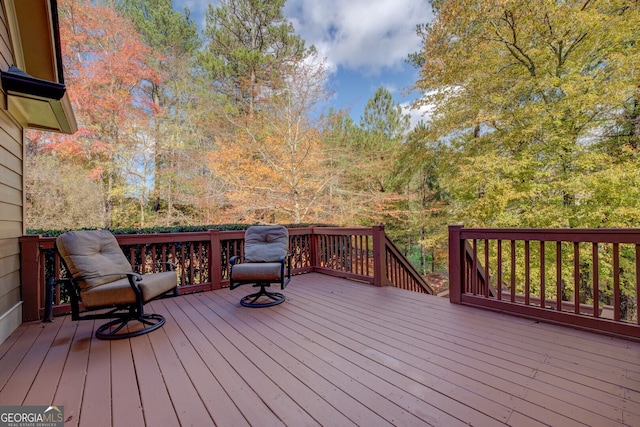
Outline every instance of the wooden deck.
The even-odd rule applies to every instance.
[[[142,337],[110,342],[93,339],[93,321],[72,322],[67,316],[51,324],[25,323],[0,347],[0,405],[63,405],[68,425],[95,426],[195,426],[276,425],[375,426],[388,425],[485,426],[590,425],[595,426],[640,425],[640,344],[451,304],[445,299],[393,288],[379,288],[319,274],[296,276],[284,292],[289,300],[273,308],[251,309],[238,306],[239,298],[249,291],[249,287],[188,295],[152,302],[150,308],[168,318],[163,328]]]

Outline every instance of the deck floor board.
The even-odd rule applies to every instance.
[[[270,350],[262,356],[279,365],[275,370],[290,373],[298,383],[305,385],[317,394],[313,399],[327,404],[318,403],[316,411],[322,411],[313,418],[319,418],[336,425],[379,425],[383,420],[379,417],[374,417],[372,412],[362,405],[349,394],[339,388],[315,371],[308,365],[301,361],[304,357],[302,347],[290,346],[283,347],[282,341],[278,340],[279,334],[274,334],[272,326],[265,328],[256,320],[248,315],[246,310],[239,310],[231,311],[227,309],[228,305],[225,301],[218,302],[213,298],[209,298],[206,305],[223,314],[224,318],[238,333],[243,335],[259,348]],[[327,415],[333,412],[334,420],[329,420]],[[275,324],[275,328],[279,327]]]
[[[154,301],[146,309],[166,316],[166,325],[153,333],[127,340],[101,341],[92,337],[98,321],[72,322],[69,317],[56,318],[53,324],[32,323],[21,325],[0,347],[0,405],[64,405],[67,426],[289,426],[312,425],[335,426],[465,426],[640,426],[640,344],[473,308],[453,305],[444,299],[393,288],[378,288],[344,279],[313,273],[294,277],[284,292],[288,300],[281,305],[260,309],[241,308],[239,300],[250,288],[226,289]]]

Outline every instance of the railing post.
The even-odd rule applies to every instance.
[[[320,262],[319,257],[319,240],[318,236],[315,231],[315,226],[310,226],[310,255],[311,261],[310,259],[312,270],[319,266]]]
[[[374,259],[374,286],[388,286],[386,257],[385,236],[384,225],[377,225],[372,228]]]
[[[20,252],[21,267],[20,265],[21,285],[23,322],[38,320],[40,319],[40,308],[43,307],[43,286],[44,280],[41,280],[40,256],[39,245],[40,235],[26,235],[19,238],[21,247]]]
[[[222,269],[222,258],[220,236],[220,230],[214,229],[209,230],[210,238],[209,265],[209,272],[212,290],[221,289]]]
[[[463,225],[459,224],[457,225],[450,225],[448,229],[449,231],[448,245],[449,249],[449,261],[449,298],[451,303],[460,304],[462,291],[464,269],[463,268],[464,257],[463,252],[464,246],[461,241],[461,232]]]

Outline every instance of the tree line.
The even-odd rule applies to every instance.
[[[66,83],[80,127],[74,136],[34,132],[28,134],[26,181],[28,228],[135,227],[230,223],[328,223],[348,226],[384,223],[395,241],[418,245],[437,264],[444,264],[447,224],[460,222],[477,227],[636,227],[640,217],[640,170],[638,160],[640,125],[640,68],[637,27],[640,6],[637,1],[565,1],[431,0],[435,19],[416,28],[423,47],[407,59],[420,72],[413,88],[421,94],[415,107],[426,107],[429,113],[419,125],[410,130],[408,116],[385,88],[379,88],[368,102],[358,122],[345,110],[326,109],[330,95],[327,66],[312,46],[307,46],[283,15],[284,0],[221,0],[208,8],[201,34],[187,11],[174,11],[171,0],[58,0]]]

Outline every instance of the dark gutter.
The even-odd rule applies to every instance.
[[[32,77],[15,66],[10,66],[8,71],[0,71],[0,77],[3,89],[9,94],[25,95],[37,98],[59,101],[66,94],[66,88],[64,84],[53,82]]]
[[[52,17],[52,23],[56,55],[56,62],[58,73],[58,81],[60,84],[64,84],[63,61],[62,56],[60,36],[57,0],[50,0],[50,4]]]

